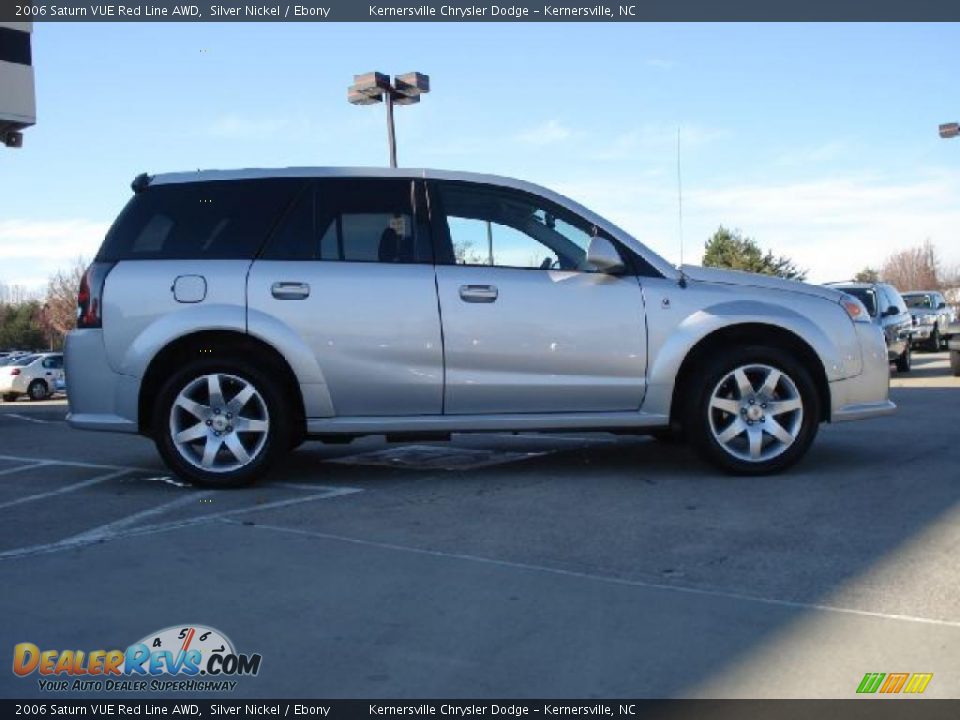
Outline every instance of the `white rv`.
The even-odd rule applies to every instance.
[[[32,22],[0,22],[0,142],[9,147],[20,147],[22,143],[22,129],[34,124],[36,120],[36,110],[34,76],[32,64],[31,42]]]

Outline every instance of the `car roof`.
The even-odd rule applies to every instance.
[[[835,282],[825,283],[826,286],[840,288],[870,289],[870,288],[883,283],[854,282]]]
[[[900,294],[905,295],[913,295],[936,294],[940,294],[939,291],[929,290],[916,290],[912,291],[906,291]]]
[[[491,174],[422,168],[348,167],[326,167],[249,168],[228,170],[212,169],[138,176],[132,184],[135,190],[148,186],[176,184],[181,183],[282,178],[400,178],[471,182],[492,185],[531,193],[570,209],[592,224],[607,231],[639,253],[667,278],[679,278],[680,274],[675,267],[637,239],[610,221],[571,199],[548,188],[518,179]]]

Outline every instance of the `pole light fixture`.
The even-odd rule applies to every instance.
[[[941,138],[946,139],[957,137],[960,133],[960,123],[954,122],[952,123],[947,123],[939,125],[939,134]]]
[[[420,102],[420,96],[430,91],[429,76],[417,72],[413,72],[395,76],[392,84],[388,75],[376,71],[354,76],[354,84],[348,87],[347,100],[353,105],[370,105],[385,101],[387,110],[387,123],[390,163],[393,168],[397,168],[395,127],[393,111],[394,105],[410,105]]]

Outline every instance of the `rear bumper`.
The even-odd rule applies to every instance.
[[[864,419],[890,414],[897,408],[889,399],[890,367],[887,348],[882,333],[872,325],[858,324],[857,331],[862,351],[863,369],[859,375],[830,383],[831,404],[830,421],[835,422]]]
[[[79,329],[70,332],[67,337],[64,352],[66,376],[70,381],[68,423],[72,427],[81,429],[115,431],[133,433],[138,432],[137,413],[138,379],[113,372],[107,361],[102,331],[98,329]]]

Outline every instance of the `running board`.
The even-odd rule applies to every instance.
[[[486,432],[509,431],[525,432],[548,431],[606,431],[630,429],[668,427],[669,415],[637,412],[583,412],[575,413],[449,415],[310,418],[306,421],[308,435],[365,435],[434,432]]]

